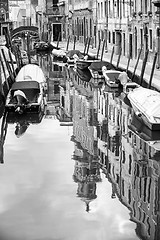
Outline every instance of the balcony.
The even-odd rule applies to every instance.
[[[160,0],[152,0],[152,2],[156,7],[160,7]]]

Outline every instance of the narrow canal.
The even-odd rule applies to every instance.
[[[92,78],[89,83],[85,82],[73,67],[68,67],[55,61],[49,56],[39,56],[38,60],[48,79],[48,93],[46,110],[44,114],[22,116],[21,118],[7,116],[1,118],[1,141],[0,190],[0,240],[103,240],[135,240],[139,239],[148,240],[160,240],[160,221],[159,217],[160,205],[160,170],[159,155],[160,134],[151,132],[136,119],[128,101],[122,92],[109,89],[105,86],[97,86]],[[19,126],[19,132],[16,131]]]

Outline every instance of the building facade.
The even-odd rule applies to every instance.
[[[157,67],[160,67],[160,41],[159,37],[160,27],[160,1],[158,0],[119,0],[98,0],[94,1],[88,0],[67,0],[63,1],[64,5],[65,13],[64,29],[65,33],[62,37],[66,38],[76,36],[77,41],[81,42],[85,42],[86,38],[89,37],[91,41],[90,43],[93,47],[97,47],[100,40],[105,40],[106,44],[106,50],[111,49],[114,45],[115,54],[121,54],[126,57],[137,58],[140,51],[141,52],[141,59],[143,59],[147,50],[148,52],[148,61],[152,63],[156,52],[158,53]]]
[[[140,58],[144,60],[145,53],[148,52],[148,61],[152,63],[157,52],[157,68],[160,68],[160,0],[94,0],[96,1],[88,0],[52,0],[34,1],[28,0],[26,1],[17,1],[19,6],[25,3],[26,16],[20,16],[18,23],[19,22],[33,25],[35,24],[39,27],[40,31],[48,34],[48,38],[50,37],[51,41],[66,40],[70,37],[72,41],[76,36],[76,41],[83,43],[89,38],[91,46],[97,48],[100,41],[105,39],[105,49],[108,50],[114,46],[115,54],[121,54],[124,56],[136,59],[141,52]],[[22,15],[23,11],[21,10],[18,14]],[[10,1],[13,6],[14,1]],[[7,17],[7,10],[6,12],[6,19]]]

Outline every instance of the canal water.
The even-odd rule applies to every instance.
[[[135,116],[132,109],[123,92],[109,89],[104,85],[99,85],[95,79],[90,79],[88,84],[88,73],[85,80],[85,73],[81,74],[74,68],[55,61],[51,56],[39,56],[38,60],[47,77],[48,87],[47,106],[44,113],[27,115],[19,117],[7,115],[1,117],[0,174],[0,240],[107,240],[135,240],[139,239],[154,240],[160,239],[160,220],[159,216],[160,206],[160,166],[159,162],[160,150],[160,134],[149,131]]]

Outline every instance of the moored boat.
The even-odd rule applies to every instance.
[[[35,42],[34,45],[34,49],[39,52],[40,51],[41,52],[42,51],[51,52],[52,51],[54,47],[52,46],[53,45],[48,42],[40,41],[39,42]]]
[[[130,125],[128,126],[129,130],[131,130],[135,134],[145,141],[149,141],[151,142],[156,141],[160,141],[160,131],[153,131],[150,129],[141,121],[140,120],[133,111],[132,118]]]
[[[93,62],[97,62],[97,64],[100,60],[87,59],[88,57],[89,56],[85,56],[84,59],[78,59],[75,64],[76,64],[76,67],[82,70],[83,70],[89,67]]]
[[[127,96],[130,101],[131,104],[135,113],[139,120],[143,122],[148,128],[154,131],[155,130],[160,130],[160,93],[157,91],[149,89],[139,86],[128,92]]]
[[[28,64],[24,66],[23,66],[19,72],[14,83],[13,83],[9,92],[7,96],[5,108],[7,112],[16,112],[17,114],[21,114],[25,112],[38,112],[43,109],[44,109],[46,103],[45,99],[46,87],[47,87],[46,83],[46,79],[44,74],[42,70],[38,65],[32,64]]]
[[[128,81],[128,77],[126,73],[124,72],[123,72],[113,69],[108,70],[104,65],[102,68],[102,73],[105,79],[105,83],[110,87],[113,88],[117,88],[121,87]]]

